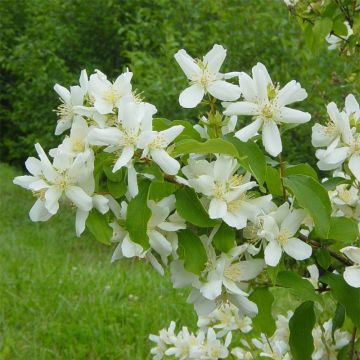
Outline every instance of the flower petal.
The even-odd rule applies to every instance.
[[[257,135],[258,131],[260,128],[262,124],[262,120],[259,118],[257,118],[257,119],[248,125],[241,129],[235,133],[235,137],[244,142],[246,142],[251,138]]]
[[[240,96],[241,92],[240,91],[240,87],[236,85],[227,82],[223,80],[217,80],[212,82],[211,82],[209,86],[207,87],[207,91],[214,97],[220,100],[225,101],[232,101],[237,100]]]
[[[187,52],[183,49],[181,49],[174,55],[175,59],[187,77],[188,79],[193,80],[196,75],[201,74],[202,71],[193,58],[187,54]]]
[[[312,253],[312,247],[308,244],[296,238],[290,238],[283,246],[284,251],[290,256],[296,260],[302,260],[306,259],[310,257]]]
[[[360,266],[354,266],[352,267],[347,267],[344,272],[343,276],[346,282],[351,286],[356,288],[360,288]]]
[[[52,217],[52,214],[47,210],[45,206],[45,202],[39,199],[37,199],[37,200],[34,204],[30,210],[29,215],[30,219],[34,222],[41,221],[46,221]]]
[[[221,294],[222,288],[222,281],[220,280],[214,280],[206,283],[200,287],[200,291],[202,295],[206,298],[210,300],[214,300],[215,299]]]
[[[220,68],[224,61],[226,56],[226,50],[223,46],[216,44],[215,44],[211,50],[204,56],[204,63],[208,64],[207,65],[207,68],[210,72],[215,74],[219,72]]]
[[[291,123],[300,124],[308,122],[311,118],[311,114],[309,113],[298,110],[285,107],[282,107],[280,110],[281,117],[281,121],[285,123]]]
[[[265,149],[269,154],[275,157],[276,156],[280,154],[282,150],[282,145],[280,133],[278,128],[275,122],[270,120],[267,120],[263,126],[262,131],[262,138]]]
[[[56,214],[59,208],[59,200],[62,194],[62,190],[55,186],[51,186],[45,193],[45,206],[48,211],[53,215]]]
[[[176,175],[180,169],[180,165],[178,161],[172,158],[165,150],[161,149],[151,150],[151,156],[152,158],[166,174],[171,175]]]
[[[77,186],[69,186],[65,191],[66,196],[70,199],[69,200],[73,202],[76,206],[82,210],[86,211],[90,211],[92,209],[93,205],[92,199],[88,194],[87,195],[83,189]]]
[[[282,254],[282,250],[280,244],[275,240],[269,242],[265,249],[264,254],[264,258],[267,265],[272,266],[276,266],[279,262]]]
[[[240,101],[234,103],[226,104],[226,108],[224,112],[225,115],[258,115],[259,113],[259,106],[256,104],[251,102],[245,101]]]
[[[213,219],[223,218],[226,214],[227,210],[227,205],[225,201],[215,198],[213,198],[210,203],[209,210],[208,210],[210,218]]]
[[[85,229],[86,220],[89,214],[89,212],[88,211],[84,211],[78,208],[76,212],[76,223],[75,221],[76,234],[79,238],[81,234],[82,234]]]
[[[349,168],[358,181],[360,181],[360,155],[359,153],[355,153],[350,157],[349,164]]]
[[[119,158],[118,159],[115,164],[112,171],[114,173],[120,169],[124,166],[126,166],[131,160],[134,154],[134,146],[130,145],[132,146],[128,146],[124,147]]]
[[[205,92],[203,88],[199,85],[198,84],[194,84],[182,91],[179,97],[179,101],[180,105],[184,108],[195,108],[202,100],[204,96]]]

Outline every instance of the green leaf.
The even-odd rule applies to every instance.
[[[333,190],[337,187],[336,186],[343,184],[347,184],[351,183],[351,181],[340,177],[333,177],[323,182],[322,185],[326,190]]]
[[[285,176],[288,177],[294,175],[304,175],[309,176],[315,179],[316,180],[318,180],[318,176],[317,173],[310,165],[306,164],[299,164],[297,165],[285,167]]]
[[[331,257],[329,253],[326,249],[323,248],[319,248],[316,252],[316,259],[319,264],[323,269],[327,270],[331,264]]]
[[[320,277],[320,281],[324,282],[330,286],[332,297],[344,306],[347,315],[352,321],[355,326],[360,327],[360,288],[354,288],[347,284],[341,275],[332,273],[327,273]]]
[[[337,35],[346,37],[348,35],[348,31],[347,27],[344,22],[343,18],[339,18],[335,20],[333,26],[333,32]]]
[[[282,185],[280,175],[278,169],[268,166],[267,168],[266,179],[266,183],[268,190],[272,195],[277,196],[282,196],[283,194]]]
[[[123,182],[125,179],[126,174],[126,170],[127,169],[123,168],[119,170],[114,173],[112,170],[113,168],[113,164],[108,164],[108,163],[104,165],[104,171],[106,176],[110,181],[115,182]]]
[[[151,183],[149,191],[149,199],[157,202],[166,197],[169,196],[175,192],[179,189],[180,185],[177,184],[164,181],[156,181],[156,180]]]
[[[253,320],[253,326],[255,330],[259,332],[264,333],[270,338],[274,332],[276,328],[276,324],[271,312],[273,301],[274,303],[274,297],[270,291],[266,288],[258,288],[250,295],[249,300],[250,300],[257,304],[258,310],[258,314]]]
[[[290,349],[294,360],[310,360],[314,349],[314,341],[312,335],[312,330],[315,324],[315,320],[314,303],[311,301],[306,301],[299,306],[295,311],[289,322],[290,335],[289,340]]]
[[[126,192],[127,188],[127,184],[124,182],[114,182],[109,179],[107,181],[107,186],[110,193],[115,199],[121,198]]]
[[[345,217],[335,217],[331,219],[330,228],[328,236],[328,239],[337,240],[336,245],[341,248],[347,245],[354,243],[358,236],[359,232],[358,223],[353,219]]]
[[[102,243],[109,245],[111,242],[112,233],[112,229],[109,225],[106,215],[101,214],[98,210],[94,209],[90,212],[86,222],[86,226],[88,230],[89,230],[96,240]]]
[[[200,274],[204,269],[207,261],[207,257],[205,249],[199,237],[191,231],[186,229],[187,230],[180,230],[178,233],[178,254],[180,258],[184,260],[184,265],[185,269],[191,272],[196,274]]]
[[[188,187],[183,187],[176,192],[176,208],[179,214],[186,220],[192,224],[201,227],[212,227],[219,223],[217,221],[209,218],[209,216],[199,199],[195,191]]]
[[[149,242],[147,231],[147,225],[151,215],[151,210],[147,207],[148,191],[149,193],[150,182],[144,179],[139,185],[139,191],[138,195],[131,200],[128,205],[127,211],[126,222],[125,224],[130,236],[131,240],[142,245],[144,249],[148,248]]]
[[[253,174],[260,186],[262,186],[266,179],[266,173],[267,169],[265,156],[257,144],[251,141],[243,142],[238,139],[234,137],[227,136],[226,139],[233,144],[236,148],[240,157],[239,161],[242,166],[248,171]]]
[[[284,287],[289,288],[292,294],[299,298],[303,300],[309,300],[313,301],[322,302],[321,297],[316,293],[314,288],[308,280],[304,279],[296,273],[288,271],[282,271],[277,274],[276,285]]]
[[[188,121],[182,120],[175,120],[171,121],[167,119],[163,118],[154,118],[153,121],[153,129],[157,131],[161,131],[169,128],[173,126],[180,125],[184,126],[184,130],[182,132],[175,140],[175,142],[178,142],[182,140],[191,138],[196,140],[201,141],[201,138],[199,133],[194,129],[192,124]]]
[[[307,210],[308,210],[314,221],[317,234],[321,237],[326,239],[330,226],[331,204],[327,192],[323,186],[311,177],[303,175],[295,175],[284,178],[284,185],[292,192],[300,206]]]
[[[223,222],[218,230],[214,236],[212,242],[216,249],[222,252],[227,252],[233,248],[235,244],[235,236],[236,234],[235,229],[229,226],[224,222]]]
[[[320,18],[318,21],[317,19],[313,27],[313,32],[317,40],[323,41],[324,38],[331,32],[333,24],[332,20],[329,18]]]
[[[334,340],[334,334],[336,330],[341,328],[342,327],[345,320],[345,310],[344,306],[339,303],[338,302],[336,309],[333,319],[332,324],[332,337]]]
[[[237,150],[234,145],[227,141],[222,139],[210,139],[204,142],[197,141],[192,139],[185,139],[175,144],[174,150],[171,153],[172,156],[175,157],[181,154],[199,153],[204,154],[222,154],[229,155],[235,158],[239,158],[239,154]]]

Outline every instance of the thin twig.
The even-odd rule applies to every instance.
[[[353,264],[350,260],[338,253],[334,251],[327,249],[330,255],[337,260],[342,263],[346,266],[352,266]],[[300,233],[299,237],[301,240],[311,245],[312,247],[317,249],[322,247],[322,244],[319,242],[315,240],[310,240],[305,236],[301,234]]]
[[[348,359],[351,360],[355,359],[354,358],[355,352],[355,344],[357,328],[354,326],[352,333],[352,337],[350,343],[350,347],[348,355]]]

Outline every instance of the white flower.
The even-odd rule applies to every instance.
[[[328,104],[328,111],[331,120],[326,127],[316,124],[313,128],[313,145],[319,147],[327,146],[327,149],[320,149],[316,151],[316,156],[319,160],[317,164],[320,170],[332,170],[336,169],[348,160],[348,167],[355,177],[360,181],[360,134],[357,128],[357,124],[359,117],[359,106],[353,95],[349,94],[346,99],[344,112],[340,112],[334,103]]]
[[[316,290],[319,286],[319,279],[320,275],[318,267],[314,264],[307,266],[307,271],[309,272],[310,278],[307,278],[314,287]]]
[[[200,103],[206,93],[208,93],[218,99],[225,101],[233,101],[239,98],[240,94],[240,90],[238,86],[229,83],[223,80],[224,76],[218,72],[226,56],[226,50],[220,45],[215,44],[211,50],[202,59],[197,61],[190,57],[184,49],[179,50],[175,55],[176,60],[187,77],[190,81],[190,87],[186,88],[180,95],[179,100],[181,106],[185,108],[194,108]]]
[[[188,165],[182,168],[182,172],[189,179],[187,183],[197,191],[207,196],[210,200],[208,212],[211,219],[222,219],[230,226],[240,229],[245,227],[248,219],[254,220],[257,215],[261,213],[261,208],[266,207],[266,203],[271,201],[271,196],[253,198],[247,194],[247,191],[258,185],[255,181],[250,181],[250,173],[243,176],[235,174],[238,167],[237,160],[228,156],[220,155],[215,162],[210,163],[205,160],[196,161],[190,160]]]
[[[347,184],[342,184],[337,186],[334,190],[329,191],[329,197],[331,201],[334,216],[344,216],[351,217],[360,222],[360,191],[354,186]]]
[[[138,143],[142,132],[151,130],[152,115],[156,113],[156,108],[150,104],[142,103],[138,104],[138,103],[128,101],[123,103],[118,113],[118,127],[110,127],[103,129],[95,128],[90,131],[89,136],[89,142],[94,145],[105,146],[109,146],[104,150],[110,153],[114,152],[119,153],[118,157],[113,168],[114,173],[123,167],[128,166],[131,162],[135,152],[139,147]]]
[[[338,142],[341,138],[345,141],[349,139],[351,135],[348,123],[348,118],[345,113],[340,113],[335,103],[332,102],[327,105],[327,111],[330,118],[329,122],[324,126],[318,123],[313,126],[312,131],[312,145],[315,147],[323,147],[328,146],[335,141]]]
[[[32,221],[45,221],[58,212],[60,198],[64,197],[77,207],[76,220],[76,231],[78,236],[84,231],[86,218],[93,207],[97,208],[100,212],[104,213],[108,210],[107,203],[107,199],[100,195],[94,194],[94,180],[93,175],[94,157],[91,151],[79,154],[74,160],[70,160],[68,154],[62,153],[56,155],[52,164],[40,145],[36,143],[35,147],[39,156],[40,160],[33,158],[29,158],[26,164],[28,169],[32,176],[19,176],[14,179],[14,183],[32,191],[37,199],[29,214]]]
[[[149,337],[150,340],[156,343],[156,346],[152,348],[150,352],[153,356],[153,360],[161,360],[165,356],[165,352],[168,348],[169,344],[170,346],[176,338],[176,336],[174,332],[176,325],[177,324],[173,321],[172,320],[168,329],[164,329],[160,330],[158,337],[157,335],[150,334]]]
[[[59,117],[55,132],[55,135],[59,135],[71,127],[73,121],[79,116],[77,111],[77,107],[83,105],[84,97],[87,91],[85,77],[87,80],[86,70],[82,70],[80,77],[80,86],[71,86],[70,91],[64,87],[58,84],[54,85],[54,89],[58,94],[62,103],[56,110],[57,114]]]
[[[281,123],[298,124],[309,122],[311,115],[302,111],[289,108],[286,106],[292,103],[304,100],[307,96],[306,92],[299,83],[293,80],[288,83],[280,90],[273,83],[267,71],[266,67],[259,62],[252,70],[252,78],[245,73],[240,73],[239,78],[241,91],[245,100],[233,103],[225,103],[226,110],[224,112],[225,115],[250,115],[254,117],[254,121],[240,130],[234,135],[245,142],[256,135],[261,128],[262,132],[262,140],[266,151],[273,156],[277,156],[282,150],[282,145],[280,133],[278,127]]]
[[[236,347],[231,350],[231,353],[235,359],[240,360],[252,360],[254,359],[250,351],[246,350],[243,349],[239,347]]]
[[[334,334],[334,339],[332,333],[332,320],[329,320],[320,326],[316,326],[312,331],[312,335],[314,340],[314,351],[312,355],[312,360],[337,360],[337,356],[340,349],[347,345],[350,342],[351,336],[348,332],[344,332],[337,329]]]
[[[252,339],[252,343],[259,349],[261,350],[260,357],[270,358],[276,360],[291,360],[289,344],[289,339],[290,333],[288,323],[293,314],[290,310],[286,316],[278,315],[276,322],[276,330],[272,337],[268,338],[265,334],[261,334],[260,339]]]
[[[101,114],[108,114],[113,112],[114,107],[119,107],[121,99],[126,96],[131,96],[132,85],[131,84],[132,72],[128,71],[122,74],[112,83],[108,80],[104,74],[98,71],[90,76],[89,87],[89,91],[94,98],[94,108]]]
[[[55,157],[59,154],[64,153],[73,157],[77,156],[80,153],[86,152],[89,148],[88,139],[87,139],[89,131],[90,130],[86,121],[80,116],[75,118],[73,122],[71,127],[70,136],[66,136],[62,143],[56,148],[49,151],[50,156]]]
[[[347,35],[343,36],[340,37],[333,34],[328,34],[325,39],[328,43],[329,44],[328,49],[330,50],[334,50],[340,47],[342,43],[348,39],[349,39],[349,37],[353,35],[353,31],[350,25],[347,21],[344,21],[344,23],[347,29]]]
[[[180,168],[179,162],[170,156],[166,150],[170,143],[183,131],[184,127],[181,125],[176,125],[160,132],[156,131],[145,131],[141,133],[138,144],[139,148],[143,149],[142,157],[148,157],[152,159],[166,174],[172,175],[176,175]]]
[[[355,265],[346,267],[343,275],[346,282],[351,286],[356,288],[360,288],[360,248],[358,248],[354,246],[348,246],[346,247],[341,249],[341,252],[345,254],[354,264]]]
[[[265,265],[263,259],[255,259],[242,261],[238,261],[238,257],[222,253],[220,257],[211,265],[206,277],[206,282],[200,286],[200,291],[204,297],[210,300],[214,300],[221,295],[224,286],[225,290],[237,295],[248,296],[239,286],[242,282],[248,281],[256,277],[264,269]]]
[[[203,352],[202,348],[204,340],[204,334],[200,332],[197,336],[189,332],[188,327],[183,327],[179,333],[172,341],[172,346],[168,348],[164,353],[168,356],[173,356],[178,359],[182,360],[195,359],[200,359]]]
[[[147,235],[148,235],[151,248],[159,254],[164,264],[167,264],[167,258],[171,253],[177,249],[177,231],[186,228],[185,221],[175,212],[174,214],[176,200],[174,195],[170,195],[169,197],[164,198],[157,203],[152,200],[148,200],[148,206],[151,211],[151,216],[148,222],[147,229]]]
[[[204,354],[205,352],[203,359],[214,360],[223,359],[227,358],[229,354],[228,347],[231,342],[232,334],[230,331],[227,335],[224,344],[222,344],[220,340],[217,339],[217,336],[213,328],[210,327],[209,329],[208,327],[206,339],[204,346]]]
[[[262,236],[269,241],[264,252],[266,265],[275,266],[279,263],[283,251],[296,260],[303,260],[308,258],[312,255],[312,250],[311,246],[297,238],[295,236],[306,215],[305,211],[301,209],[290,210],[288,203],[285,203],[273,213],[263,217],[263,229]]]
[[[215,329],[220,330],[217,334],[218,337],[222,337],[226,335],[232,331],[239,330],[243,333],[249,333],[252,329],[252,322],[251,318],[247,316],[243,316],[239,311],[237,307],[230,303],[226,303],[221,306],[208,315],[204,316],[199,316],[197,324],[199,328],[207,328],[210,326]]]

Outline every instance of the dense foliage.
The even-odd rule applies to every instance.
[[[348,60],[338,61],[338,54],[328,52],[325,44],[319,44],[316,55],[304,45],[300,27],[288,17],[286,5],[276,0],[261,0],[257,1],[237,0],[206,1],[200,0],[173,1],[167,0],[95,1],[23,0],[2,0],[0,7],[0,159],[12,163],[20,163],[29,153],[33,153],[33,143],[39,140],[47,149],[56,144],[51,134],[56,117],[53,111],[58,101],[51,91],[54,83],[75,83],[80,69],[86,68],[91,71],[97,68],[113,77],[127,66],[135,73],[134,84],[146,94],[146,100],[157,104],[160,116],[174,120],[178,118],[196,119],[198,112],[184,112],[177,103],[177,94],[185,83],[180,71],[174,64],[173,56],[178,48],[184,47],[194,54],[204,53],[213,43],[220,42],[231,52],[232,56],[225,65],[225,69],[238,68],[250,71],[255,59],[264,63],[281,83],[287,82],[291,76],[301,79],[310,96],[316,100],[304,103],[304,108],[320,119],[325,112],[324,104],[332,100],[341,100],[342,95],[336,89],[342,86],[344,93],[353,92],[356,96],[355,85],[356,78],[348,66]],[[288,160],[295,160],[294,147],[298,148],[297,162],[307,161],[313,163],[313,151],[306,140],[310,134],[310,126],[306,125],[295,133],[286,134],[285,151]]]

